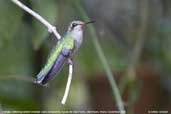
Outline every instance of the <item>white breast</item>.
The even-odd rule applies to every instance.
[[[83,39],[83,31],[81,30],[74,30],[71,32],[71,36],[74,38],[75,42],[75,46],[77,49],[81,46]]]

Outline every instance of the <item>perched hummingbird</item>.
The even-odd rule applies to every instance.
[[[95,22],[95,21],[86,22],[78,21],[72,21],[70,25],[66,34],[60,39],[56,45],[52,50],[48,59],[47,62],[44,67],[39,73],[36,78],[35,83],[41,84],[43,85],[47,83],[47,82],[53,78],[59,73],[63,66],[67,61],[70,62],[72,62],[71,58],[75,55],[77,51],[80,47],[82,43],[83,37],[83,29],[87,24]]]

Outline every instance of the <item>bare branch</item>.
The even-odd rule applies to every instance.
[[[37,19],[38,20],[44,25],[47,27],[49,32],[54,34],[57,39],[57,40],[61,39],[61,38],[60,34],[56,31],[56,27],[52,25],[46,20],[41,16],[29,8],[23,4],[18,0],[11,0],[11,1],[27,12]],[[65,92],[63,98],[61,102],[63,104],[65,104],[66,100],[68,96],[69,91],[72,78],[73,68],[73,64],[71,59],[69,59],[69,69],[68,80],[66,86]]]
[[[11,0],[11,1],[27,12],[37,19],[38,20],[47,27],[49,32],[54,34],[58,41],[61,37],[60,34],[57,32],[56,27],[50,24],[50,23],[37,13],[29,8],[25,5],[23,4],[18,0]]]
[[[69,70],[68,79],[65,91],[63,98],[61,102],[63,105],[64,105],[68,96],[69,91],[72,78],[73,68],[73,64],[69,64]]]

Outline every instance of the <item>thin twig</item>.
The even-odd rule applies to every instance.
[[[92,36],[92,38],[90,39],[92,39],[96,50],[100,60],[106,73],[108,80],[111,86],[113,95],[116,101],[117,106],[120,112],[121,113],[125,113],[125,111],[121,95],[120,94],[120,93],[115,80],[110,67],[105,56],[103,51],[102,50],[100,43],[99,43],[97,35],[93,26],[91,25],[89,25],[89,29]],[[90,19],[87,14],[82,7],[81,7],[79,2],[81,1],[77,1],[76,4],[76,6],[78,10],[82,16],[85,21],[89,21]]]
[[[47,27],[49,32],[54,34],[58,41],[59,39],[60,41],[61,37],[60,34],[57,32],[56,27],[50,24],[50,23],[37,13],[32,10],[25,5],[23,4],[18,0],[11,0],[11,1],[27,12],[37,19],[38,20],[44,25]],[[72,64],[69,64],[69,69],[68,80],[66,85],[66,89],[62,100],[61,103],[64,104],[65,104],[66,100],[67,99],[70,87],[72,78],[73,66]]]
[[[145,0],[141,1],[136,2],[139,4],[137,8],[139,8],[139,12],[138,12],[140,19],[140,23],[139,28],[136,33],[137,33],[137,39],[133,48],[133,51],[129,53],[131,53],[131,55],[128,66],[125,72],[125,76],[122,77],[120,83],[120,85],[119,85],[121,93],[123,93],[129,81],[131,81],[132,82],[136,80],[136,68],[138,65],[140,61],[142,52],[143,51],[143,47],[145,43],[146,38],[146,34],[147,30],[146,32],[148,25],[148,14],[149,16],[148,12],[149,8],[148,10],[149,5],[148,0]]]
[[[69,91],[72,78],[73,69],[73,65],[71,64],[69,64],[69,70],[68,79],[65,91],[63,98],[61,102],[63,104],[65,104],[66,100],[68,96]]]
[[[50,23],[37,13],[29,8],[25,5],[23,4],[18,0],[11,0],[11,1],[27,12],[37,19],[38,20],[47,27],[49,32],[54,34],[57,39],[57,40],[61,39],[61,37],[59,33],[57,32],[56,27],[50,24]]]
[[[131,55],[132,56],[130,60],[129,59],[130,63],[126,72],[126,75],[128,77],[128,81],[135,82],[136,80],[136,67],[139,65],[141,58],[142,53],[146,38],[148,23],[148,15],[149,1],[147,0],[144,0],[136,2],[138,3],[139,12],[140,22],[139,28],[137,32],[137,40],[135,44],[134,48]],[[128,106],[127,111],[128,114],[132,114],[134,113],[134,109],[136,104],[136,102],[135,98],[132,97],[135,91],[135,85],[136,87],[135,83],[130,83],[133,84],[134,84],[134,86],[130,86],[128,96],[129,101],[128,99],[128,101],[132,103]],[[124,79],[125,77],[125,76],[123,77]],[[125,89],[125,88],[126,87],[122,88]]]

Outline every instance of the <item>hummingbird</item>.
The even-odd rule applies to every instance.
[[[44,85],[55,77],[60,72],[63,67],[65,63],[73,64],[72,60],[74,56],[80,47],[82,43],[83,39],[83,30],[84,28],[87,24],[95,22],[95,21],[84,22],[82,21],[72,21],[70,24],[66,33],[57,43],[53,48],[49,56],[45,65],[42,69],[38,74],[35,80],[35,84],[36,83],[43,85]]]

